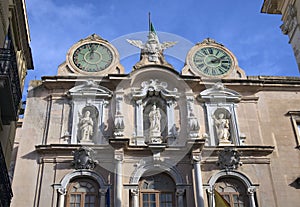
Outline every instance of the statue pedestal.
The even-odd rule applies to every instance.
[[[224,140],[220,140],[219,142],[219,146],[231,146],[234,145],[230,142],[232,141]]]
[[[153,137],[161,137],[161,132],[159,131],[150,131],[150,138]]]
[[[80,140],[80,144],[93,144],[93,141],[91,140]]]

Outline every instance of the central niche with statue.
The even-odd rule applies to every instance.
[[[134,89],[132,94],[135,101],[135,116],[136,124],[135,140],[136,145],[155,144],[160,144],[167,141],[168,138],[175,136],[172,134],[174,125],[174,107],[179,96],[178,95],[177,88],[170,90],[167,89],[168,84],[166,82],[162,82],[157,79],[151,79],[148,81],[144,81],[139,89]]]
[[[84,143],[93,142],[93,138],[96,133],[98,124],[98,119],[99,113],[96,107],[94,106],[87,106],[82,109],[82,113],[79,113],[79,117],[78,128],[77,138],[80,143]]]
[[[146,142],[153,143],[161,143],[165,140],[162,138],[167,136],[167,125],[166,108],[166,104],[164,100],[154,97],[156,98],[150,98],[144,109],[143,117],[144,119],[144,135],[147,139],[146,138]]]

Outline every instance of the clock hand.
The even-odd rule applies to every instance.
[[[223,58],[224,60],[225,56],[221,56],[223,57],[217,58],[216,59],[209,61],[212,63],[219,63]]]
[[[92,44],[89,49],[90,53],[90,59],[92,60],[94,58],[94,54],[95,48]]]
[[[216,63],[220,62],[221,59],[220,58],[216,58],[216,59],[209,61],[212,63]]]

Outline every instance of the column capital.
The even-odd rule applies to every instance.
[[[123,161],[124,156],[122,155],[124,154],[115,154],[114,157],[115,160],[118,161]]]
[[[193,162],[198,163],[202,160],[202,156],[201,155],[197,153],[198,154],[192,154],[192,160]]]
[[[142,105],[143,103],[142,99],[138,99],[137,101],[136,99],[136,104],[138,105]]]
[[[139,192],[139,189],[137,188],[133,189],[130,189],[130,192],[132,196],[138,196]]]
[[[58,193],[62,195],[66,195],[66,189],[62,187],[57,189]]]
[[[177,189],[176,190],[176,196],[183,196],[185,192],[185,189],[181,188]]]
[[[167,102],[168,106],[172,106],[175,107],[176,105],[176,101],[171,99],[172,100],[167,100]]]
[[[253,195],[255,193],[256,189],[256,188],[252,186],[248,188],[247,191],[249,195]]]
[[[105,196],[107,192],[107,191],[106,187],[105,189],[101,188],[103,189],[99,189],[99,192],[101,196]]]

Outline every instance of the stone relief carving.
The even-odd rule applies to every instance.
[[[188,117],[188,121],[189,137],[192,138],[197,138],[199,135],[198,131],[199,133],[200,126],[197,118],[194,114],[193,106],[193,102],[194,98],[192,97],[187,97],[187,101]]]
[[[123,96],[119,95],[117,95],[116,100],[116,113],[114,123],[115,131],[114,129],[114,134],[116,137],[120,137],[124,136],[124,130],[125,126],[124,121],[124,116],[122,114],[121,105],[122,99],[123,101]]]
[[[161,128],[160,124],[161,116],[160,110],[154,103],[149,114],[150,126],[150,137],[157,137],[161,135]]]
[[[236,150],[229,148],[224,148],[224,150],[219,153],[218,160],[216,164],[222,169],[225,169],[226,171],[230,171],[238,168],[239,165],[242,165],[242,162],[240,162],[240,158],[241,154]]]
[[[79,115],[79,122],[80,128],[79,128],[81,133],[80,135],[81,141],[92,141],[92,138],[94,131],[93,129],[94,123],[91,117],[90,116],[91,113],[88,109],[84,114],[83,116]]]
[[[141,88],[132,88],[132,96],[135,101],[136,117],[136,132],[135,134],[137,141],[136,140],[137,145],[143,145],[146,143],[145,136],[147,134],[146,130],[149,130],[150,143],[162,143],[162,133],[166,133],[169,141],[170,136],[171,137],[175,138],[177,134],[177,130],[176,126],[174,122],[174,108],[176,105],[176,101],[179,97],[179,94],[177,88],[170,90],[167,89],[168,85],[166,82],[161,82],[156,79],[150,79],[149,81],[145,81],[141,83]],[[151,112],[155,110],[147,107],[153,107],[153,104],[156,104],[155,108],[156,113]],[[148,117],[150,126],[148,127]],[[166,119],[166,122],[161,121]],[[164,103],[168,103],[165,106]],[[165,126],[167,127],[165,130]]]
[[[214,123],[216,130],[219,141],[219,143],[227,143],[231,141],[229,141],[230,135],[230,124],[229,119],[226,119],[224,113],[219,113],[217,119],[213,114],[212,117],[213,121],[214,119]]]
[[[178,42],[166,42],[160,43],[158,37],[155,32],[149,32],[148,39],[144,44],[141,40],[131,40],[127,39],[128,42],[132,45],[141,49],[141,58],[140,62],[135,65],[135,68],[138,68],[144,65],[151,63],[157,63],[169,66],[172,66],[168,63],[167,63],[163,55],[163,51],[168,48],[173,46]]]
[[[147,95],[152,96],[156,96],[160,94],[163,98],[167,99],[174,98],[178,98],[179,96],[177,88],[174,88],[173,91],[167,89],[168,85],[166,82],[160,82],[159,80],[155,79],[150,79],[149,81],[145,81],[141,83],[141,89],[134,89],[133,92],[133,97],[136,99],[141,99],[146,97]]]
[[[70,143],[73,144],[83,143],[92,144],[92,143],[99,144],[105,144],[106,140],[105,138],[107,131],[105,131],[105,123],[108,118],[106,115],[106,106],[111,102],[107,101],[112,97],[113,92],[104,87],[99,85],[96,81],[90,80],[82,82],[78,81],[80,84],[70,89],[66,94],[71,100],[71,111],[72,117],[69,118],[72,119],[72,123],[70,127],[72,129],[70,132],[71,136]]]
[[[280,27],[284,35],[285,33],[285,35],[289,34],[289,33],[294,31],[294,30],[297,26],[297,17],[296,19],[297,12],[295,7],[293,6],[295,5],[288,5],[287,12],[288,13],[287,16],[286,20],[284,22]]]
[[[73,159],[72,164],[75,168],[76,169],[94,169],[98,163],[99,162],[95,160],[94,155],[94,151],[90,148],[86,147],[82,147],[77,150],[72,152],[73,156]]]

